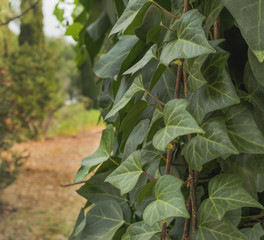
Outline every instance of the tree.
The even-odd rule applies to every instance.
[[[40,45],[44,45],[43,20],[42,5],[42,1],[43,0],[39,1],[37,5],[26,14],[25,15],[21,17],[21,23],[20,28],[19,43],[20,45],[24,45],[24,43],[28,43],[31,46]],[[31,0],[21,0],[21,12],[25,11],[25,10],[30,8],[34,2]]]
[[[108,126],[103,132],[100,145],[97,151],[83,160],[75,178],[75,185],[97,167],[96,173],[76,192],[87,199],[87,203],[80,213],[70,239],[120,239],[124,240],[185,239],[203,240],[228,239],[261,239],[264,234],[262,226],[263,218],[264,189],[263,185],[264,167],[264,97],[264,22],[261,15],[264,11],[264,6],[261,0],[210,1],[200,0],[164,0],[136,0],[118,1],[102,1],[102,13],[95,22],[80,24],[80,17],[91,13],[92,1],[81,1],[77,7],[80,15],[76,16],[75,21],[67,30],[75,36],[79,33],[79,48],[86,44],[86,55],[93,62],[101,52],[107,34],[115,45],[94,64],[94,72],[103,82],[103,91],[100,97],[103,109],[103,117]],[[84,209],[93,205],[85,217]],[[117,22],[112,20],[118,15]]]

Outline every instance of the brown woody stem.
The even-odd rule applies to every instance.
[[[214,24],[214,40],[220,39],[220,16],[218,16],[218,17]]]
[[[150,175],[144,171],[143,170],[143,174],[144,174],[150,178],[151,179],[155,181],[159,180],[155,178]]]
[[[187,218],[185,221],[184,228],[183,237],[182,235],[182,240],[189,240],[190,225],[191,219],[192,218]],[[191,203],[191,199],[189,195],[189,197],[186,205],[187,211],[188,211],[190,216],[191,216],[192,210]]]
[[[166,104],[165,103],[161,101],[150,93],[150,92],[145,89],[144,91],[150,96],[162,105],[165,106]]]

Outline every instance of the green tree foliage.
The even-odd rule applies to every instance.
[[[26,14],[25,15],[21,17],[20,33],[19,38],[19,45],[23,45],[23,44],[27,43],[31,46],[40,45],[44,44],[44,40],[43,25],[42,1],[42,0],[35,7]],[[32,5],[35,1],[31,0],[21,0],[21,12],[31,7]]]
[[[11,52],[12,52],[13,46],[11,43],[13,42],[13,35],[9,29],[7,25],[0,27],[0,58],[7,57],[8,57]],[[8,0],[3,0],[2,2],[1,0],[0,11],[0,21],[1,23],[6,21],[10,16],[9,15],[10,12],[9,11]],[[1,59],[0,61],[0,62],[2,66]]]
[[[11,78],[11,85],[9,90],[12,94],[12,98],[10,102],[12,103],[11,110],[11,114],[13,118],[14,124],[18,129],[22,129],[28,130],[31,137],[37,136],[41,131],[45,129],[44,120],[51,114],[52,114],[62,106],[62,97],[60,93],[60,83],[58,79],[55,75],[56,69],[56,59],[52,57],[53,53],[47,48],[31,47],[26,44],[22,47],[10,57],[9,71]]]
[[[82,160],[81,166],[74,181],[79,182],[97,167],[97,172],[77,192],[87,200],[85,208],[92,205],[86,216],[82,208],[70,239],[138,240],[171,239],[216,240],[220,239],[233,240],[263,240],[264,194],[263,180],[264,172],[264,93],[264,21],[263,17],[264,5],[261,0],[218,0],[214,1],[198,0],[129,0],[101,1],[101,15],[91,23],[87,17],[91,12],[94,1],[80,1],[77,7],[79,11],[74,23],[68,29],[68,33],[79,39],[79,64],[89,57],[94,64],[94,71],[103,83],[103,90],[100,97],[103,109],[103,117],[108,126],[103,132],[100,146],[94,154]],[[106,36],[115,45],[102,55]],[[80,51],[85,45],[86,51]]]

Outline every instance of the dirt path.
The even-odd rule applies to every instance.
[[[30,157],[27,159],[19,176],[15,183],[6,188],[1,194],[0,198],[2,202],[4,211],[0,215],[0,240],[63,240],[67,238],[72,230],[79,211],[86,201],[74,191],[80,187],[61,188],[58,184],[67,184],[73,181],[76,172],[80,165],[80,160],[95,151],[99,144],[101,133],[100,128],[74,136],[68,137],[58,137],[53,139],[36,142],[32,141],[14,146],[20,150],[27,149],[30,153]]]

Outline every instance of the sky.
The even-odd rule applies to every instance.
[[[61,28],[58,27],[59,23],[55,16],[53,14],[54,8],[58,1],[56,0],[43,0],[43,4],[44,26],[44,32],[47,37],[54,37],[56,38],[64,36],[65,40],[68,42],[74,43],[75,42],[72,37],[68,36],[65,36],[64,35],[65,29]],[[10,29],[17,34],[19,33],[19,22],[12,22],[8,25]],[[65,9],[65,16],[69,17],[71,13],[72,9],[72,5],[64,5]]]

